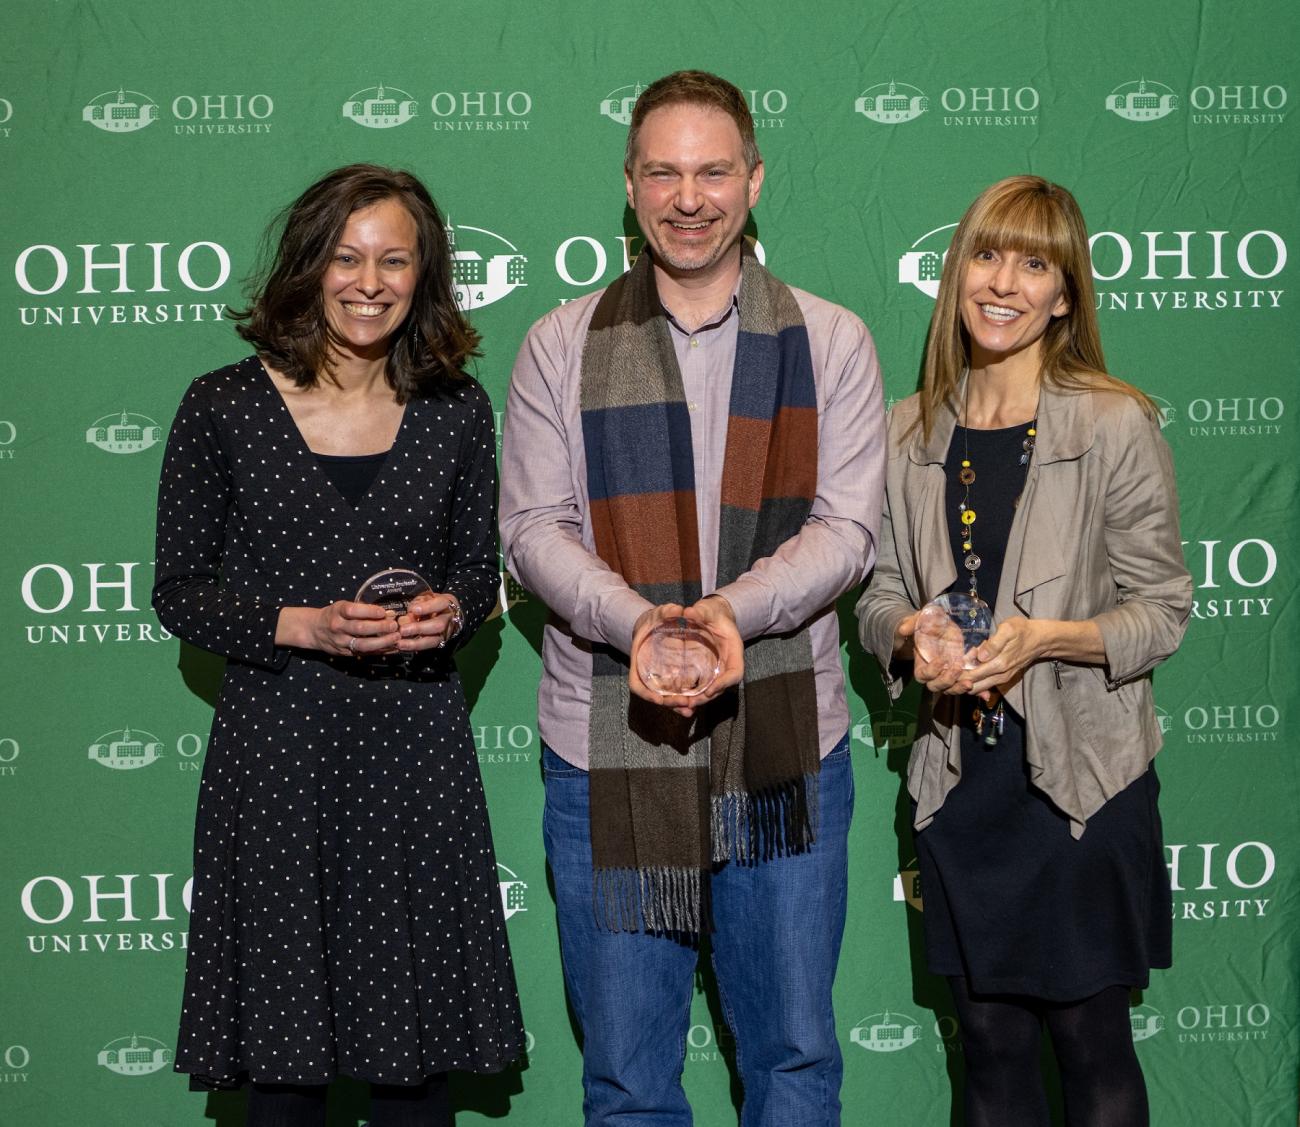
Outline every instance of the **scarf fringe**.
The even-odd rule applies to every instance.
[[[711,834],[714,862],[733,861],[745,864],[806,852],[815,841],[819,826],[819,774],[809,773],[799,778],[756,792],[739,792],[713,796],[711,800]]]
[[[610,931],[658,933],[665,932],[699,935],[712,931],[709,883],[700,870],[671,867],[657,867],[646,869],[596,869],[593,874],[593,904],[596,921]]]

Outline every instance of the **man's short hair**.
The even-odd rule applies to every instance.
[[[743,94],[735,85],[716,75],[699,70],[682,70],[660,78],[644,89],[637,99],[632,112],[625,153],[625,169],[631,170],[640,129],[646,117],[654,110],[671,105],[686,104],[715,109],[728,115],[737,125],[748,171],[752,172],[762,160],[756,142],[752,116]]]

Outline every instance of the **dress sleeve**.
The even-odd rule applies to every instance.
[[[496,526],[496,495],[497,483],[494,415],[487,394],[475,385],[465,399],[473,413],[461,444],[451,509],[447,573],[447,592],[456,596],[462,610],[463,626],[456,640],[457,644],[465,643],[482,624],[495,605],[500,583]]]
[[[156,532],[155,579],[151,603],[161,623],[174,634],[195,645],[226,657],[273,669],[284,667],[291,651],[274,643],[280,608],[253,597],[232,592],[221,585],[221,571],[234,495],[231,467],[221,442],[220,428],[209,390],[200,380],[186,393],[173,423],[166,448],[159,486]]]

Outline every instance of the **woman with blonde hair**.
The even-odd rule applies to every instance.
[[[1071,193],[1036,176],[1016,176],[986,188],[962,218],[946,260],[927,344],[922,390],[891,410],[885,521],[876,570],[857,608],[862,642],[879,660],[894,697],[909,673],[926,688],[908,770],[922,888],[927,963],[950,981],[964,1040],[966,1127],[1023,1127],[1049,1123],[1038,1058],[1042,1025],[1051,1033],[1071,1127],[1131,1127],[1148,1122],[1146,1092],[1128,1027],[1129,990],[1147,986],[1150,968],[1170,965],[1171,899],[1164,861],[1153,757],[1162,742],[1152,700],[1151,670],[1178,646],[1190,611],[1191,583],[1181,553],[1172,461],[1149,398],[1106,372],[1096,324],[1087,232]],[[921,607],[950,592],[988,604],[993,633],[969,650],[961,639],[946,654],[917,622]]]

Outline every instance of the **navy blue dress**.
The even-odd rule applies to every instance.
[[[1147,986],[1150,968],[1170,966],[1172,905],[1157,804],[1159,784],[1153,767],[1089,818],[1081,839],[1071,837],[1069,820],[1027,779],[1023,720],[1007,706],[1005,731],[997,744],[988,746],[974,733],[972,720],[977,698],[953,698],[961,723],[962,776],[929,826],[916,835],[927,960],[932,973],[965,977],[974,993],[1024,995],[1060,1002],[1081,1000],[1110,985]],[[974,546],[982,561],[977,574],[980,596],[992,603],[1025,470],[1019,463],[1026,426],[995,430],[956,429],[945,464],[950,541],[959,577],[952,590],[966,592],[970,586],[955,513],[966,490],[957,477],[966,449],[977,475],[969,490],[977,516]]]

